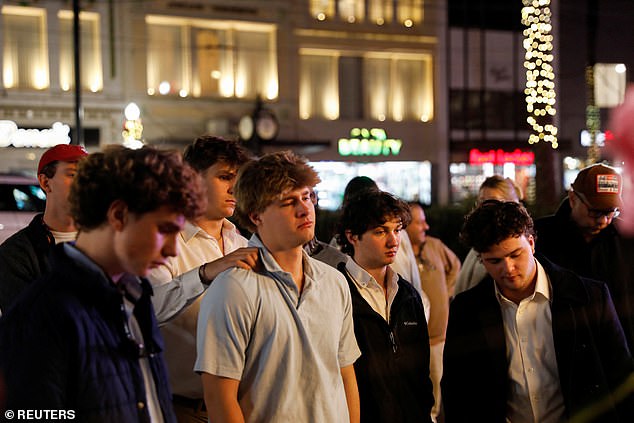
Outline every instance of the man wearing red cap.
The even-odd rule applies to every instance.
[[[47,196],[44,213],[36,215],[28,226],[15,234],[0,245],[0,268],[2,272],[0,276],[0,311],[5,311],[19,293],[30,283],[50,270],[48,255],[53,246],[58,243],[75,240],[76,230],[70,214],[68,198],[71,184],[76,172],[77,162],[88,154],[82,146],[59,144],[47,150],[41,157],[38,167],[38,178],[40,186]]]
[[[536,220],[535,225],[538,239],[535,249],[560,266],[567,268],[582,276],[603,281],[607,284],[614,300],[616,310],[624,330],[630,349],[634,351],[634,286],[634,267],[631,253],[632,249],[631,243],[622,237],[614,223],[620,214],[622,186],[622,177],[615,168],[601,164],[597,164],[582,169],[573,183],[567,197],[554,215]]]

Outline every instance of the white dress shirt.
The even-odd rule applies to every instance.
[[[535,259],[537,267],[537,280],[534,293],[517,304],[507,299],[495,285],[496,295],[502,312],[507,351],[509,386],[510,390],[507,405],[507,422],[518,423],[555,423],[563,421],[565,409],[559,381],[559,375],[553,338],[551,305],[552,299],[550,282],[541,264]]]
[[[196,357],[196,329],[200,304],[205,287],[199,277],[199,266],[223,257],[218,241],[199,227],[188,222],[177,238],[179,253],[177,257],[171,257],[165,265],[152,270],[148,277],[154,288],[153,304],[156,311],[165,345],[164,356],[168,366],[169,377],[173,393],[190,398],[199,399],[203,398],[202,385],[199,377],[193,370]],[[248,241],[238,233],[234,225],[225,218],[222,229],[222,237],[225,255],[247,245]]]
[[[351,258],[346,263],[346,268],[358,291],[367,303],[371,306],[374,311],[380,315],[389,323],[391,306],[398,291],[398,274],[388,266],[386,275],[387,283],[387,299],[383,287],[365,270],[360,266]]]

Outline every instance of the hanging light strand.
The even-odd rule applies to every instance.
[[[524,38],[523,45],[525,50],[526,86],[525,91],[526,109],[528,113],[527,122],[532,129],[528,142],[532,144],[542,141],[550,142],[553,149],[558,147],[557,128],[553,123],[553,118],[556,113],[555,75],[553,65],[553,40],[551,20],[550,0],[523,0],[522,17],[522,23],[525,27],[523,32]]]

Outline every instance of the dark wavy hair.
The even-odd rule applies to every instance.
[[[153,211],[165,205],[169,206],[175,211],[182,214],[188,219],[193,219],[202,214],[205,206],[205,198],[200,177],[190,166],[183,162],[182,157],[179,152],[160,150],[150,147],[133,150],[117,145],[105,147],[102,152],[93,153],[85,159],[79,162],[78,171],[71,187],[69,198],[71,209],[71,214],[79,230],[88,230],[97,228],[107,220],[107,212],[113,202],[119,200],[124,201],[131,212],[141,214]]]
[[[496,200],[487,200],[470,212],[465,218],[460,234],[460,238],[463,243],[477,252],[486,252],[494,245],[512,237],[518,237],[522,235],[535,237],[533,221],[527,210],[521,204],[514,202],[504,202]]]
[[[406,202],[387,192],[371,190],[364,190],[355,195],[350,196],[343,207],[341,217],[338,225],[337,240],[342,247],[343,252],[350,255],[354,255],[354,248],[347,238],[346,233],[348,230],[353,235],[361,236],[367,231],[382,225],[389,220],[396,218],[400,218],[404,230],[411,221],[411,215],[409,210],[409,206]]]
[[[225,139],[218,137],[208,135],[204,135],[197,138],[189,145],[185,149],[183,155],[184,160],[198,172],[203,172],[213,165],[219,162],[238,167],[251,160],[251,155],[238,141]]]
[[[265,154],[261,158],[246,163],[240,170],[234,188],[234,194],[237,201],[236,216],[241,224],[250,231],[255,231],[256,227],[248,216],[252,213],[260,213],[285,193],[291,190],[304,187],[312,188],[321,181],[318,174],[308,163],[307,159],[290,151],[282,151]]]

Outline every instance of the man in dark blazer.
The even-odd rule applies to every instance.
[[[553,264],[543,257],[534,255],[535,239],[532,219],[521,204],[489,200],[466,216],[461,238],[478,253],[489,275],[481,284],[457,296],[451,305],[444,357],[444,373],[442,385],[446,423],[463,422],[559,422],[563,421],[588,422],[634,422],[633,403],[634,379],[632,358],[607,287],[604,283],[586,279]]]

